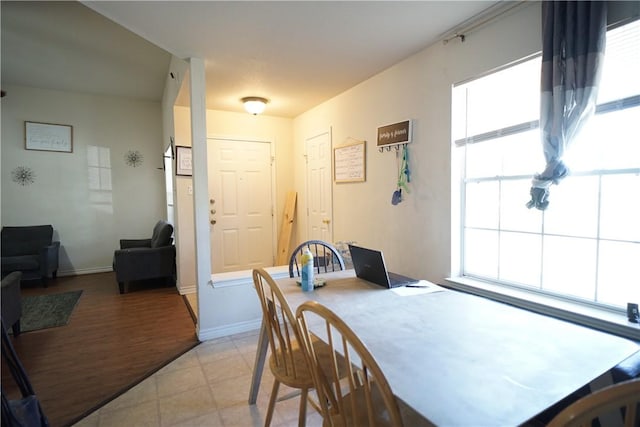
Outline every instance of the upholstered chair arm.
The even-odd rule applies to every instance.
[[[54,278],[57,273],[59,261],[59,255],[60,241],[55,241],[50,245],[46,246],[40,249],[39,253],[40,261],[40,268],[41,276],[46,278],[51,274],[53,274]]]
[[[21,281],[22,273],[18,271],[15,271],[6,276],[1,282],[1,313],[6,327],[9,328],[18,322],[22,314],[21,295],[20,285]]]
[[[149,238],[147,239],[121,239],[120,242],[120,248],[122,249],[135,248],[150,248],[151,246],[151,239]]]

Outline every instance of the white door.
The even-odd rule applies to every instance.
[[[331,132],[327,131],[316,136],[306,139],[307,167],[308,232],[308,239],[318,239],[333,243],[332,206],[332,161]]]
[[[210,201],[209,209],[212,265],[212,273],[243,270],[272,266],[274,261],[272,183],[271,148],[269,143],[252,141],[209,138],[208,143],[209,191]]]

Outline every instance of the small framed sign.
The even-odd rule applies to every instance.
[[[396,145],[410,143],[412,134],[412,120],[406,120],[404,121],[384,126],[378,128],[377,135],[377,147],[380,148]]]
[[[73,129],[71,125],[67,125],[44,123],[25,121],[25,150],[32,150],[62,152],[71,153],[73,150]]]
[[[181,176],[192,176],[192,154],[191,147],[183,146],[176,146],[176,175]]]

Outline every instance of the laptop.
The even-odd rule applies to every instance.
[[[349,248],[356,276],[361,279],[374,283],[387,288],[393,288],[413,284],[419,282],[419,280],[387,271],[383,255],[381,251],[369,249],[349,244]]]

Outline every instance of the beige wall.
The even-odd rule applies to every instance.
[[[276,178],[276,224],[279,231],[287,192],[293,189],[292,152],[292,120],[268,115],[253,116],[245,113],[237,113],[212,110],[207,110],[207,137],[223,137],[252,140],[271,141],[274,147],[276,160],[275,168]],[[195,262],[193,208],[193,195],[189,193],[188,189],[192,182],[190,177],[177,176],[175,189],[176,193],[176,226],[178,230],[178,263],[179,285],[182,293],[195,291]],[[176,145],[191,146],[190,123],[190,111],[188,107],[174,106],[175,140]]]
[[[294,159],[296,188],[301,194],[299,209],[304,209],[307,203],[304,193],[303,141],[319,129],[332,127],[334,147],[343,144],[348,137],[366,141],[366,182],[334,184],[334,241],[355,241],[362,245],[381,249],[391,270],[438,282],[451,273],[452,219],[451,156],[450,118],[452,85],[536,52],[540,49],[540,19],[539,4],[535,3],[476,32],[468,34],[464,43],[455,40],[447,44],[438,43],[294,119]],[[413,118],[413,141],[409,147],[409,164],[411,172],[410,194],[405,194],[404,201],[395,207],[391,203],[391,196],[396,187],[398,169],[395,151],[381,153],[375,148],[377,127]],[[298,234],[304,239],[307,223],[303,220],[297,223]]]
[[[455,185],[452,189],[451,108],[451,88],[455,83],[478,76],[491,70],[540,51],[540,3],[531,3],[477,31],[467,34],[465,43],[455,40],[447,44],[437,43],[381,73],[295,118],[291,124],[292,138],[286,145],[278,138],[279,205],[285,191],[292,187],[298,192],[297,241],[307,239],[306,210],[304,140],[330,128],[334,147],[343,144],[350,138],[367,141],[366,164],[366,182],[333,184],[334,241],[354,240],[363,245],[382,249],[391,270],[439,282],[454,270],[452,252],[457,245],[451,230],[457,230]],[[199,324],[199,335],[203,340],[259,326],[259,311],[249,278],[247,283],[210,290],[201,284],[199,292],[204,292],[210,304],[205,307],[215,315],[209,323]],[[391,196],[396,187],[398,169],[394,151],[379,153],[375,147],[377,127],[406,119],[413,119],[413,142],[410,146],[411,192],[400,205],[391,206]],[[251,136],[251,116],[209,111],[206,133],[213,135]],[[188,145],[189,138],[176,132],[176,142]],[[181,119],[176,114],[176,125],[188,122],[188,110]],[[293,174],[282,183],[283,168],[292,170]],[[287,133],[286,124],[282,123],[281,131]],[[257,116],[265,121],[272,120],[266,116]],[[253,300],[253,309],[246,304]],[[281,156],[288,156],[283,163]]]
[[[162,154],[161,145],[162,117],[160,104],[123,98],[63,92],[16,86],[2,87],[8,93],[2,100],[2,192],[1,197],[2,225],[19,225],[52,224],[61,243],[59,275],[111,271],[113,253],[118,247],[120,238],[139,238],[150,237],[153,226],[157,220],[165,217],[164,175],[161,166]],[[73,153],[24,150],[24,145],[24,120],[73,125]],[[89,184],[87,153],[89,146],[99,146],[108,150],[111,169],[111,190],[95,191]],[[35,182],[24,187],[12,181],[11,172],[16,166],[26,166],[35,172]],[[124,156],[128,150],[137,150],[144,156],[143,163],[137,167],[127,166]]]

